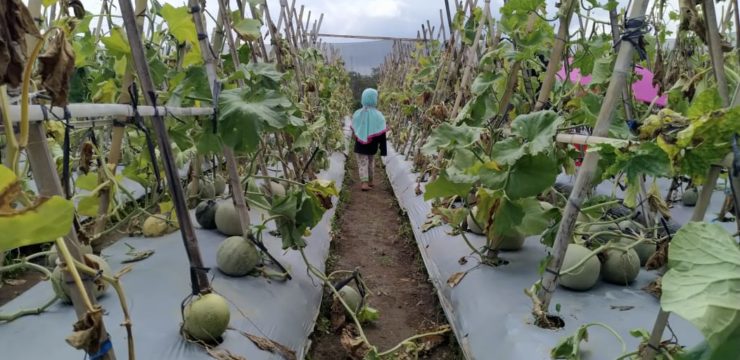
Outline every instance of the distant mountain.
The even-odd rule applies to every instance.
[[[387,40],[382,40],[378,41],[371,41],[340,43],[329,43],[339,51],[345,63],[345,67],[350,71],[354,71],[364,75],[370,75],[373,69],[383,63],[386,55],[391,52],[393,45],[393,41]]]

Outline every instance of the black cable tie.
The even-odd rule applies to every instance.
[[[218,107],[221,89],[221,84],[218,80],[214,80],[214,90],[212,104],[213,108],[213,112],[211,120],[212,124],[212,131],[215,135],[217,133],[218,121]]]
[[[661,350],[659,346],[652,345],[649,341],[646,345],[648,347],[657,352],[660,352]]]
[[[44,122],[49,121],[49,113],[47,107],[43,104],[39,104],[42,113],[43,119]]]
[[[66,199],[71,199],[70,178],[70,157],[71,147],[70,130],[71,126],[70,124],[71,114],[69,111],[67,106],[65,104],[64,109],[64,120],[65,128],[64,132],[63,151],[63,169],[62,177],[63,175],[62,183]]]
[[[556,279],[557,278],[560,276],[560,273],[557,271],[552,270],[548,267],[549,268],[545,268],[545,271],[549,273],[554,275]]]
[[[574,207],[579,213],[581,212],[581,208],[580,205],[576,204],[577,203],[573,201],[572,198],[569,197],[568,199],[568,203]]]
[[[121,121],[117,119],[114,119],[112,123],[113,126],[116,127],[125,127],[126,125],[126,123]]]
[[[739,146],[740,141],[739,136],[736,132],[733,137],[732,146],[733,153],[732,172],[732,177],[736,177],[740,176],[740,144]],[[740,216],[740,214],[737,215]]]
[[[205,40],[209,39],[208,38],[207,34],[199,33],[198,32],[197,37],[199,41]]]
[[[192,13],[197,13],[201,11],[201,7],[199,5],[195,5],[190,7],[189,11],[192,15]]]
[[[198,267],[192,266],[190,267],[191,287],[191,295],[198,295],[201,289],[198,276],[199,272],[209,273],[210,268],[202,267]]]
[[[648,59],[643,36],[649,30],[645,29],[647,24],[644,19],[644,15],[639,17],[626,19],[624,25],[624,30],[620,36],[620,38],[614,45],[615,49],[623,41],[629,42],[637,52],[641,60],[646,60]]]

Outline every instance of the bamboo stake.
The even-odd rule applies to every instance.
[[[174,205],[190,266],[195,275],[191,277],[195,283],[192,288],[202,294],[210,293],[210,284],[206,272],[202,271],[204,267],[190,215],[187,209],[183,190],[179,180],[178,170],[175,166],[170,140],[163,119],[160,115],[155,115],[152,120],[163,160],[165,173],[170,192]],[[136,26],[134,12],[129,0],[118,0],[126,29],[126,33],[130,46],[135,67],[139,78],[146,102],[151,106],[156,104],[155,92],[139,31]],[[201,53],[208,53],[206,44]]]
[[[592,181],[598,161],[598,152],[587,152],[585,159],[577,175],[576,182],[565,207],[554,244],[552,257],[547,267],[549,270],[543,273],[540,286],[537,290],[537,305],[534,310],[535,315],[539,317],[547,313],[550,301],[558,283],[557,275],[561,268],[567,245],[572,236],[577,215],[585,194],[588,190]],[[619,49],[612,77],[595,126],[593,132],[593,136],[606,136],[611,123],[620,91],[626,84],[626,76],[629,69],[634,48],[630,42],[625,42]],[[648,0],[634,0],[630,15],[631,19],[643,19],[648,5]]]
[[[576,7],[576,0],[567,0],[561,4],[560,11],[559,28],[555,40],[548,64],[545,76],[537,99],[535,105],[534,110],[539,111],[546,105],[549,100],[550,95],[556,79],[556,75],[561,66],[562,56],[564,52],[566,44],[566,40],[569,35],[569,28],[573,13]]]
[[[107,160],[107,167],[111,174],[115,176],[121,156],[122,141],[125,131],[125,125],[118,125],[114,125],[111,134],[111,144]],[[93,229],[94,236],[103,232],[108,222],[111,197],[110,186],[102,189],[99,193],[99,201],[98,214]],[[133,73],[131,67],[127,67],[123,76],[121,90],[118,101],[119,104],[131,104],[131,99],[128,90],[133,81]],[[139,31],[143,31],[143,27],[147,5],[147,0],[136,0],[136,6],[135,13],[140,15],[136,15],[136,25]],[[104,175],[106,170],[98,169],[98,185],[103,184],[107,179]],[[127,117],[118,117],[118,123],[123,124],[126,122]],[[153,162],[158,159],[152,159]]]
[[[709,47],[715,78],[717,82],[718,90],[724,108],[730,105],[729,91],[726,78],[724,64],[724,59],[720,41],[719,32],[717,25],[715,9],[713,0],[703,0],[703,10],[709,41]]]

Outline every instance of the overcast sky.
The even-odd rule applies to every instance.
[[[324,19],[321,29],[321,33],[414,37],[424,21],[429,20],[434,28],[439,29],[439,10],[444,8],[444,0],[378,0],[363,2],[356,0],[296,0],[296,7],[305,6],[305,17],[311,10],[311,22],[324,12]],[[100,9],[101,0],[82,0],[88,11],[97,14]],[[280,0],[268,0],[268,5],[271,10],[274,21],[277,21]],[[498,10],[503,4],[503,0],[492,0],[491,5],[493,17],[499,18]],[[216,15],[218,0],[207,0],[207,9]],[[181,6],[186,4],[187,0],[159,0],[163,3],[169,3],[175,6]],[[554,17],[556,0],[547,0],[548,6],[548,14]],[[595,18],[608,19],[606,13],[602,11],[592,14]],[[330,42],[351,41],[327,37],[324,41]],[[629,0],[619,0],[621,11],[628,4]],[[668,0],[669,6],[677,8],[678,0]],[[232,9],[236,9],[236,0],[231,0]],[[214,23],[209,19],[209,32]],[[722,5],[718,5],[718,13],[721,13]],[[577,21],[573,21],[572,27],[577,26]],[[454,7],[454,0],[450,0],[450,5]],[[478,0],[479,5],[483,5],[483,0]],[[118,5],[118,0],[113,0],[114,4]]]

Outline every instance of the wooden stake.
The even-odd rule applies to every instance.
[[[552,257],[547,266],[549,270],[544,272],[540,286],[537,292],[537,299],[540,309],[534,309],[534,314],[547,314],[550,301],[558,283],[557,275],[560,271],[567,246],[571,238],[581,203],[592,182],[599,158],[597,152],[588,152],[576,178],[576,182],[565,207],[554,244]],[[626,84],[626,76],[631,67],[631,61],[634,48],[630,42],[625,42],[619,50],[610,83],[593,131],[594,136],[606,136],[613,118],[614,112],[621,90]],[[648,0],[634,0],[630,15],[630,19],[643,19],[647,8]]]
[[[204,267],[190,215],[187,208],[183,190],[179,180],[178,168],[176,168],[170,140],[164,123],[164,119],[160,116],[154,116],[152,120],[154,128],[156,132],[170,194],[174,205],[185,248],[189,259],[190,271],[196,274],[191,278],[195,283],[192,288],[202,294],[211,292],[210,285],[206,272],[202,270]],[[126,33],[130,46],[134,63],[146,102],[152,106],[156,104],[155,92],[139,31],[136,25],[133,9],[129,0],[118,0],[126,29]],[[207,45],[202,48],[202,53],[209,53]]]

